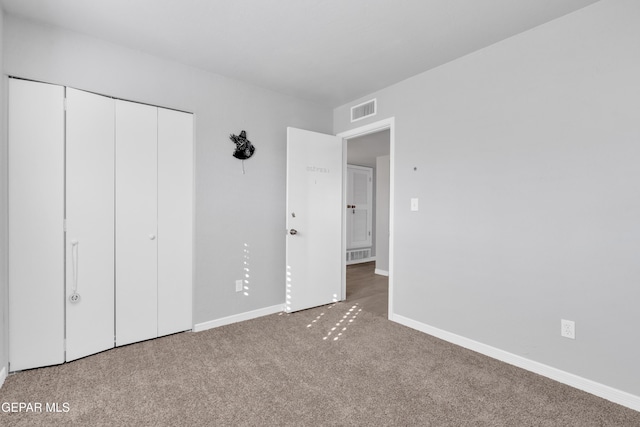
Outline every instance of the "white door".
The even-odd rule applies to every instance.
[[[66,139],[66,221],[67,225],[66,242],[66,360],[70,361],[114,347],[114,175],[115,101],[111,98],[67,88]]]
[[[347,204],[346,209],[347,249],[351,249],[371,247],[372,243],[372,168],[352,165],[347,165]]]
[[[9,231],[8,242],[9,318],[9,354],[10,370],[15,371],[60,363],[64,362],[64,99],[64,87],[10,78],[9,84],[8,137],[8,213]]]
[[[117,100],[116,105],[116,236],[116,345],[123,345],[156,337],[157,333],[157,136],[157,108],[132,102]]]
[[[158,336],[184,331],[192,328],[192,281],[193,223],[193,114],[158,108],[158,285]]]
[[[287,200],[286,225],[287,229],[286,246],[286,311],[291,312],[330,303],[341,299],[342,283],[342,213],[343,151],[341,138],[293,128],[287,128]]]

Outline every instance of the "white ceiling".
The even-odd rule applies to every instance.
[[[597,0],[89,0],[0,0],[6,13],[48,23],[197,67],[276,91],[335,107],[549,21],[590,4]]]

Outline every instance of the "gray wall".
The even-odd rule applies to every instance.
[[[396,314],[639,396],[638,362],[640,355],[638,335],[640,290],[640,142],[640,4],[637,0],[606,0],[409,79],[334,110],[334,132],[340,132],[391,116],[396,117],[395,202],[394,310]],[[376,117],[350,125],[348,108],[375,95],[380,110]],[[560,318],[576,321],[576,340],[560,337]],[[420,198],[420,212],[410,212],[409,199]]]
[[[8,372],[8,326],[7,322],[8,316],[8,310],[7,303],[8,299],[7,288],[7,252],[8,248],[7,235],[7,161],[6,122],[4,113],[6,102],[6,79],[2,73],[3,67],[4,50],[3,46],[4,20],[4,12],[0,6],[0,122],[3,126],[0,126],[0,372],[3,368],[7,368],[5,372]]]
[[[195,113],[196,189],[194,322],[199,323],[284,303],[285,263],[285,193],[286,127],[291,126],[322,132],[330,132],[332,119],[330,109],[265,90],[226,78],[54,27],[41,25],[9,15],[5,17],[5,74],[69,86],[131,100],[188,111]],[[246,175],[242,173],[241,162],[232,157],[234,145],[229,139],[230,132],[237,134],[244,129],[257,150],[255,156],[245,162]],[[235,292],[234,280],[244,277],[245,244],[251,256],[251,287],[247,295]]]
[[[375,269],[380,271],[389,272],[389,225],[390,219],[389,215],[390,197],[390,155],[385,156],[380,156],[376,158],[375,178],[376,184],[376,205],[375,209],[376,215],[375,227],[376,241],[375,248],[376,254]]]

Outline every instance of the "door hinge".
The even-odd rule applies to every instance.
[[[66,232],[67,232],[67,222],[65,218],[63,221],[63,231]]]
[[[64,111],[67,111],[68,102],[66,96],[63,101]]]

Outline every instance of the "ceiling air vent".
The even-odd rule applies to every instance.
[[[351,122],[353,122],[367,118],[375,115],[377,111],[377,104],[376,99],[372,99],[372,100],[359,104],[355,106],[351,107]]]

